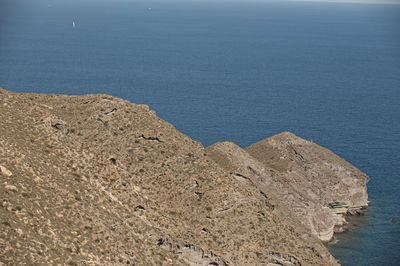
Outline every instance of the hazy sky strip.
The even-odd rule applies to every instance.
[[[341,3],[355,3],[374,4],[400,4],[400,0],[290,0],[288,1],[301,2],[322,2]]]

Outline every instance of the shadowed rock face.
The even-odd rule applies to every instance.
[[[0,221],[0,262],[19,264],[74,264],[201,265],[331,265],[338,264],[327,250],[296,217],[291,216],[279,196],[268,190],[267,180],[261,170],[269,168],[243,150],[239,151],[254,161],[254,168],[241,172],[215,162],[207,154],[202,145],[177,131],[173,126],[157,117],[147,106],[135,104],[107,95],[68,96],[60,95],[17,94],[0,89]]]
[[[278,209],[282,209],[284,213],[290,212],[311,233],[323,241],[329,241],[332,237],[336,227],[346,224],[343,214],[354,214],[368,205],[366,187],[369,178],[363,173],[328,150],[314,143],[300,138],[288,132],[285,132],[261,141],[248,147],[244,150],[232,143],[217,143],[207,149],[209,155],[218,163],[227,170],[249,178],[268,194],[276,198]]]

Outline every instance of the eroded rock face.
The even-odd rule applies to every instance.
[[[343,226],[346,222],[343,214],[353,214],[368,205],[366,187],[369,178],[356,168],[326,149],[316,144],[298,137],[290,133],[285,132],[259,142],[248,147],[244,150],[232,143],[218,143],[211,146],[207,149],[210,156],[219,164],[227,170],[248,177],[271,196],[276,198],[278,209],[283,208],[284,214],[288,210],[294,217],[314,235],[324,242],[331,241],[336,226]]]
[[[13,171],[11,178],[0,173],[0,201],[0,261],[6,264],[67,264],[208,265],[333,265],[338,264],[324,246],[300,223],[286,212],[284,208],[277,208],[282,200],[256,182],[268,182],[261,169],[267,171],[267,167],[254,158],[256,166],[246,172],[228,170],[216,163],[207,154],[201,144],[180,133],[171,125],[157,117],[147,106],[133,104],[118,98],[106,95],[69,96],[61,95],[17,94],[0,89],[0,165]],[[258,180],[249,175],[254,172]]]
[[[368,198],[366,184],[369,178],[358,169],[333,153],[329,150],[309,141],[300,138],[288,132],[284,132],[260,142],[252,145],[245,149],[255,157],[260,156],[258,152],[262,149],[272,149],[279,157],[279,163],[286,164],[292,176],[296,175],[295,171],[303,171],[307,176],[316,177],[313,181],[319,183],[321,192],[327,192],[325,196],[321,193],[325,205],[328,202],[334,202],[338,199],[343,202],[349,205],[350,208],[358,208],[367,206],[368,202]]]

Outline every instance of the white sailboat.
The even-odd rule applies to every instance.
[[[75,28],[75,25],[76,27],[74,20],[72,23],[72,27]]]

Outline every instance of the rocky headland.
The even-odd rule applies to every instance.
[[[243,149],[231,142],[217,143],[205,149],[202,145],[179,132],[170,124],[159,118],[146,105],[139,105],[108,95],[75,96],[13,93],[0,88],[0,264],[13,265],[29,264],[110,265],[126,264],[147,265],[338,265],[322,242],[330,240],[334,232],[345,223],[345,215],[360,213],[367,205],[366,184],[369,178],[353,166],[326,149],[289,133],[281,133]]]
[[[268,194],[276,197],[280,202],[277,208],[285,208],[284,212],[288,211],[315,236],[324,242],[330,241],[335,231],[341,231],[346,222],[345,214],[360,214],[368,204],[366,185],[368,177],[356,168],[328,150],[312,142],[300,138],[289,132],[285,132],[268,138],[243,149],[231,142],[217,143],[207,148],[208,155],[225,169],[229,171],[238,178],[244,178],[253,183]]]

